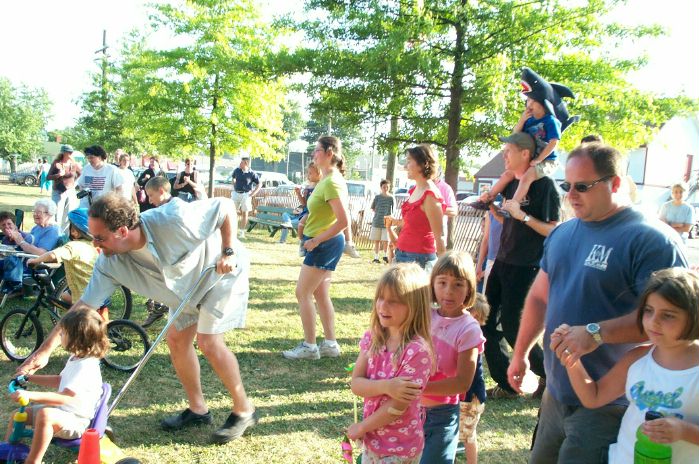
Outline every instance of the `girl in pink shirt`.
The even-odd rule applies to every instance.
[[[458,442],[459,410],[459,395],[469,390],[476,371],[479,354],[483,351],[484,339],[479,324],[470,314],[467,309],[475,304],[476,290],[475,268],[470,255],[462,252],[450,251],[441,257],[434,266],[431,276],[433,300],[438,306],[432,309],[431,324],[431,332],[437,365],[437,370],[430,378],[421,398],[421,403],[426,409],[426,418],[424,427],[425,445],[421,462],[426,464],[453,463]]]
[[[360,342],[360,352],[353,371],[351,387],[354,393],[365,398],[363,420],[348,427],[347,436],[352,440],[363,439],[362,464],[384,463],[418,464],[424,446],[423,427],[424,416],[417,398],[434,368],[430,333],[430,290],[428,276],[415,264],[400,264],[387,269],[378,283],[370,319],[370,327]]]

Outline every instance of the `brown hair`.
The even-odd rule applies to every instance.
[[[140,218],[138,210],[130,200],[115,192],[110,192],[96,199],[89,210],[89,217],[102,220],[107,228],[113,232],[117,231],[120,227],[126,226],[130,231],[140,225]]]
[[[423,176],[428,179],[433,179],[437,173],[437,160],[430,145],[426,144],[421,144],[406,150],[407,155],[411,157],[420,167]]]
[[[484,294],[480,293],[476,293],[475,303],[468,310],[472,316],[481,326],[485,325],[489,315],[490,311],[490,307],[487,299]]]
[[[447,252],[438,259],[432,270],[430,282],[430,286],[432,290],[432,301],[436,303],[436,298],[434,290],[435,279],[440,275],[450,275],[456,278],[465,280],[468,287],[467,295],[463,304],[465,308],[470,308],[475,303],[476,295],[476,275],[474,263],[470,255],[464,252],[452,251]]]
[[[144,188],[148,191],[156,191],[162,188],[165,192],[170,193],[171,191],[171,186],[170,182],[168,178],[164,176],[156,176],[150,179],[149,179]]]
[[[12,222],[15,223],[16,219],[15,215],[11,212],[7,211],[0,211],[0,222],[2,222],[10,218]]]
[[[91,308],[82,307],[70,311],[63,316],[59,322],[59,326],[65,333],[67,340],[65,349],[76,357],[83,358],[92,357],[103,358],[109,349],[110,344],[107,337],[106,328],[107,324],[103,317],[95,310]]]
[[[336,166],[340,173],[344,175],[345,173],[345,169],[344,165],[345,161],[342,151],[341,141],[337,137],[331,136],[321,136],[317,142],[322,146],[324,151],[332,150],[333,155],[332,164]]]
[[[619,151],[612,147],[598,142],[593,142],[580,145],[573,150],[568,156],[568,162],[577,157],[587,157],[592,161],[596,174],[601,177],[614,176],[625,176],[625,170],[623,161],[623,157]]]
[[[637,312],[637,325],[641,333],[645,333],[643,325],[643,318],[649,295],[656,294],[671,304],[687,313],[688,317],[687,324],[680,338],[686,340],[699,340],[699,275],[695,272],[685,268],[675,267],[657,271],[651,275],[640,298],[639,308]]]

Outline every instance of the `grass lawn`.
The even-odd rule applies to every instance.
[[[331,293],[337,314],[337,335],[344,352],[339,359],[323,359],[319,361],[289,361],[282,358],[280,351],[291,347],[301,340],[302,334],[294,291],[300,263],[295,242],[279,246],[262,231],[255,231],[244,241],[253,258],[250,303],[246,328],[228,333],[226,339],[232,351],[237,354],[246,389],[256,406],[261,417],[260,424],[240,439],[225,446],[207,445],[208,435],[226,419],[230,405],[222,384],[202,357],[202,379],[204,391],[215,419],[214,425],[168,434],[158,428],[159,419],[185,408],[184,394],[171,366],[166,346],[161,345],[111,417],[110,422],[117,436],[117,443],[126,453],[149,463],[272,463],[293,462],[316,463],[341,463],[340,441],[345,429],[353,420],[353,397],[347,385],[348,375],[343,368],[356,359],[359,339],[368,326],[369,312],[375,284],[384,266],[369,264],[369,251],[363,250],[364,259],[343,258],[334,277]],[[479,427],[480,458],[482,463],[517,463],[526,461],[538,403],[530,399],[489,401]],[[39,189],[0,184],[0,208],[17,206],[30,210]],[[51,447],[44,462],[66,463],[76,459],[76,453]],[[103,376],[117,392],[126,380],[126,375],[103,367]],[[0,379],[10,380],[16,365],[5,359],[0,364]],[[57,374],[62,369],[66,355],[54,357],[44,372]],[[140,321],[144,317],[143,298],[136,296],[133,319]],[[6,395],[0,407],[2,417],[8,417],[14,406]],[[148,331],[153,340],[164,323],[159,321]],[[459,456],[458,462],[465,462],[464,456]],[[31,303],[26,298],[21,305]]]

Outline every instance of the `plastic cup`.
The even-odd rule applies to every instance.
[[[521,386],[520,388],[523,393],[527,394],[531,394],[535,392],[539,386],[539,379],[531,370],[527,370],[522,380]]]

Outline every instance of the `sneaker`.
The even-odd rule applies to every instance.
[[[358,258],[362,257],[360,255],[353,244],[345,244],[344,251],[344,253],[348,255],[353,258]]]
[[[323,341],[319,347],[319,351],[320,357],[330,357],[335,358],[340,356],[341,352],[340,346],[336,342],[333,346],[325,341]]]
[[[142,328],[147,328],[167,314],[169,312],[169,308],[163,304],[159,303],[149,300],[146,304],[148,315],[145,321],[141,325]]]
[[[520,396],[517,392],[507,390],[503,388],[498,385],[487,390],[486,392],[489,399],[512,399],[517,398]]]
[[[389,262],[389,260],[387,256],[384,256],[382,259],[385,264],[388,264]]]
[[[287,359],[311,359],[315,360],[320,359],[320,353],[318,347],[312,348],[306,345],[305,342],[300,342],[294,349],[288,350],[282,352],[283,357]]]
[[[212,424],[212,417],[210,412],[203,414],[198,414],[194,413],[188,408],[180,413],[162,420],[160,424],[163,429],[170,431],[179,430],[188,426],[203,424]]]
[[[242,436],[245,431],[250,427],[255,426],[258,422],[258,417],[256,411],[248,416],[242,417],[234,413],[231,413],[223,425],[212,434],[211,438],[211,442],[217,444],[224,444]]]
[[[378,258],[374,258],[372,261],[372,263],[380,264],[381,262]]]
[[[493,201],[487,201],[477,200],[477,201],[469,203],[467,205],[474,209],[488,211],[492,202]]]

